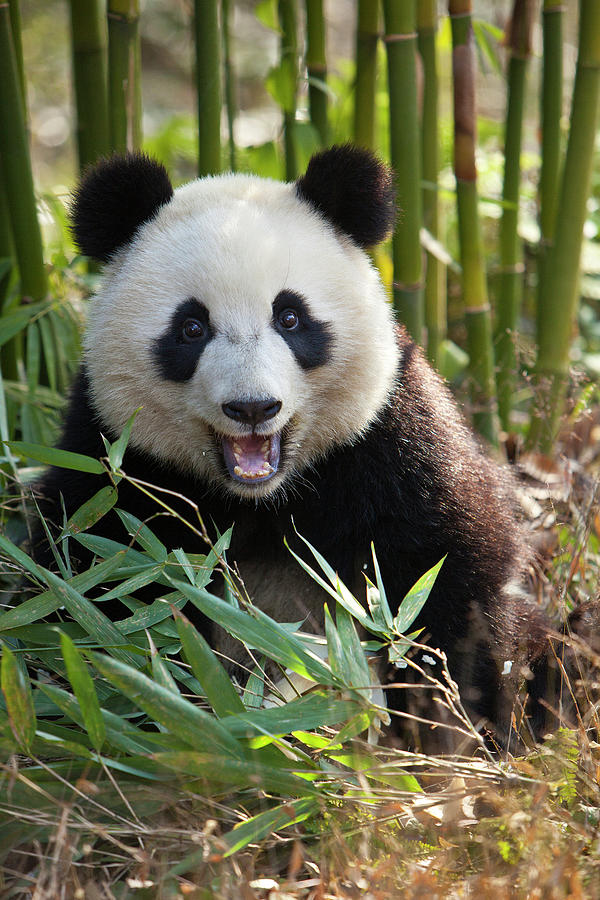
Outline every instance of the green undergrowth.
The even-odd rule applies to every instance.
[[[0,536],[2,567],[0,751],[0,847],[6,896],[58,896],[77,897],[238,897],[241,883],[249,897],[263,897],[276,888],[294,897],[353,896],[348,888],[392,897],[424,886],[436,896],[467,883],[499,891],[511,883],[528,896],[529,885],[545,884],[551,864],[557,884],[579,884],[583,892],[598,874],[599,798],[594,720],[560,732],[525,758],[499,757],[489,752],[465,715],[451,677],[429,678],[429,687],[448,711],[458,735],[472,738],[468,755],[429,756],[396,748],[389,739],[389,718],[375,660],[384,657],[401,669],[412,664],[409,650],[419,636],[410,626],[425,603],[443,560],[416,583],[393,616],[374,556],[375,583],[367,582],[365,598],[355,598],[313,546],[304,541],[310,564],[295,558],[324,589],[325,635],[305,634],[300,623],[277,623],[253,605],[227,558],[232,529],[210,541],[199,514],[189,524],[205,554],[166,547],[146,524],[118,506],[118,486],[127,476],[121,465],[132,421],[101,461],[20,441],[7,445],[18,474],[21,464],[54,464],[110,476],[110,482],[71,516],[53,541],[55,572],[39,566],[6,533]],[[246,674],[238,679],[192,623],[198,612],[220,625],[245,648]],[[122,543],[95,535],[91,529],[111,510],[117,511],[127,536]],[[80,544],[94,555],[90,568],[74,575],[71,560]],[[103,603],[117,598],[130,613],[115,623],[103,613]],[[157,599],[144,603],[135,592],[154,585]],[[176,515],[157,490],[155,496],[161,514]]]

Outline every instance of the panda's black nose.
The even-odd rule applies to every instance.
[[[252,425],[254,428],[261,423],[275,417],[280,410],[282,405],[280,401],[270,398],[266,400],[246,401],[232,401],[222,404],[223,412],[230,418],[236,421]]]

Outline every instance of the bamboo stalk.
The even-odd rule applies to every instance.
[[[196,64],[196,79],[199,141],[198,172],[200,177],[221,172],[221,141],[220,137],[221,99],[220,37],[218,15],[218,0],[195,0],[194,9]]]
[[[423,186],[423,224],[435,239],[439,239],[439,197],[437,189],[439,166],[438,103],[438,79],[436,53],[437,11],[436,0],[420,0],[417,6],[417,20],[418,46],[423,68],[423,93],[421,139],[421,151]],[[425,286],[425,322],[427,337],[427,355],[434,365],[439,366],[442,341],[446,338],[447,321],[445,280],[446,272],[444,264],[433,254],[427,253],[427,262]]]
[[[233,65],[231,56],[230,37],[230,0],[222,0],[221,6],[222,18],[223,50],[225,100],[228,128],[229,167],[231,171],[236,171],[236,150],[234,134],[234,124],[237,108],[235,93],[235,81]]]
[[[325,24],[323,12],[323,0],[306,0],[306,61],[309,86],[309,110],[311,122],[318,134],[322,146],[327,146],[329,139],[329,134],[326,85],[327,77],[327,69],[325,43]]]
[[[422,344],[424,320],[422,255],[420,243],[420,230],[422,223],[420,140],[417,100],[416,65],[417,46],[416,25],[416,1],[409,0],[398,4],[395,0],[383,0],[389,88],[391,161],[396,175],[397,197],[402,213],[398,218],[393,237],[392,249],[394,270],[393,297],[400,317],[415,340]]]
[[[8,0],[9,6],[13,44],[19,78],[21,93],[25,110],[25,115],[27,115],[27,106],[26,85],[23,56],[21,29],[21,17],[20,13],[19,0]]]
[[[36,209],[36,203],[18,68],[14,47],[9,9],[6,5],[0,5],[0,153],[4,185],[9,210],[16,257],[19,265],[22,296],[37,300],[43,299],[47,292],[47,279],[44,266],[41,234]]]
[[[498,439],[491,318],[491,312],[488,299],[478,207],[477,174],[475,159],[476,133],[475,75],[471,0],[449,0],[448,6],[451,19],[454,108],[454,166],[456,179],[457,203],[463,296],[469,358],[470,393],[475,427],[491,444],[496,444]]]
[[[521,305],[524,269],[521,246],[518,234],[518,217],[522,128],[527,66],[531,53],[531,35],[533,24],[534,7],[532,0],[514,0],[513,8],[506,41],[509,54],[507,81],[508,94],[505,126],[503,206],[499,237],[500,262],[499,275],[499,287],[496,312],[496,349],[498,406],[502,427],[508,432],[518,364],[515,341]]]
[[[111,149],[121,152],[139,149],[141,142],[142,103],[141,98],[141,57],[139,31],[139,0],[108,0],[108,64],[109,86],[109,116]]]
[[[563,25],[565,5],[554,0],[544,0],[542,21],[543,39],[541,102],[541,163],[538,193],[538,216],[540,235],[537,275],[536,334],[540,331],[539,317],[544,314],[545,278],[548,251],[553,241],[560,182],[561,148],[561,123],[563,96]]]
[[[298,54],[297,41],[297,15],[296,0],[278,0],[278,12],[281,31],[281,70],[285,79],[289,82],[288,89],[289,98],[283,111],[283,127],[285,166],[285,176],[288,181],[294,180],[298,174],[298,166],[294,135],[294,130],[297,96],[297,58]]]
[[[80,170],[94,162],[97,158],[108,154],[110,148],[108,118],[107,61],[107,35],[105,5],[101,0],[70,0],[72,41],[73,73],[77,115],[77,144]]]
[[[357,145],[373,149],[375,145],[375,94],[377,59],[377,47],[379,39],[379,0],[358,0],[356,38],[356,71],[353,140]]]
[[[596,0],[581,0],[578,55],[571,111],[571,124],[555,225],[554,242],[548,253],[543,308],[538,317],[538,355],[536,363],[536,379],[538,391],[538,404],[532,419],[529,439],[546,452],[550,449],[558,427],[568,378],[571,336],[579,300],[579,267],[586,208],[590,188],[600,96],[600,3]]]

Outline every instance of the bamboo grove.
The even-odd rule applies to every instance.
[[[390,295],[402,321],[443,373],[447,347],[447,263],[460,273],[460,304],[468,361],[466,374],[473,422],[491,444],[498,443],[500,430],[514,430],[513,399],[523,381],[520,332],[524,275],[524,249],[519,230],[523,120],[535,27],[541,33],[540,130],[538,197],[539,244],[535,248],[535,360],[528,412],[530,444],[549,451],[556,436],[569,384],[570,349],[577,315],[582,237],[592,176],[600,91],[600,4],[595,0],[579,0],[579,41],[567,134],[562,126],[564,5],[552,0],[512,0],[502,48],[505,84],[504,173],[496,247],[484,247],[478,174],[477,27],[471,0],[450,0],[442,16],[436,0],[359,0],[352,6],[355,55],[351,92],[353,113],[341,134],[327,55],[327,5],[321,0],[268,0],[259,4],[262,17],[279,34],[279,60],[267,76],[267,85],[281,112],[281,176],[291,181],[300,173],[306,151],[306,118],[311,126],[312,149],[345,140],[371,147],[392,162],[400,211],[389,251],[391,259]],[[29,363],[38,371],[42,384],[63,387],[56,360],[61,328],[31,318],[26,311],[52,302],[44,258],[28,144],[26,92],[18,0],[0,4],[0,285],[3,320],[1,377],[16,383]],[[143,147],[139,0],[69,0],[76,151],[81,169],[101,155]],[[235,43],[230,40],[236,0],[196,0],[190,9],[189,32],[194,45],[198,136],[197,174],[207,175],[239,166],[240,150],[234,139],[237,106]],[[455,190],[440,191],[440,110],[443,102],[452,111]],[[439,78],[440,28],[450,23],[452,85]],[[457,225],[457,266],[445,246],[444,219],[452,205]],[[5,410],[0,416],[5,440],[12,426]],[[488,287],[492,256],[497,261],[492,295]],[[387,104],[377,103],[377,97],[387,80]],[[379,250],[373,260],[385,269]]]

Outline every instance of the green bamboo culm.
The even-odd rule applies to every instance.
[[[107,38],[106,5],[100,0],[70,0],[73,70],[73,78],[77,115],[77,143],[79,166],[81,170],[110,152],[108,111],[107,64]]]
[[[571,110],[571,124],[556,216],[553,245],[549,248],[542,308],[538,316],[538,354],[536,364],[536,405],[531,420],[529,440],[546,453],[550,450],[558,428],[568,379],[570,343],[579,300],[579,268],[582,240],[594,158],[594,144],[597,130],[600,90],[600,3],[596,0],[581,0],[579,30],[578,54]]]
[[[518,233],[518,217],[522,129],[527,67],[530,56],[533,20],[535,10],[533,0],[514,0],[511,18],[507,32],[506,46],[508,50],[507,103],[505,126],[503,205],[499,237],[500,262],[496,311],[496,353],[498,406],[501,425],[507,432],[510,428],[510,418],[518,368],[516,337],[522,298],[524,268],[521,244]]]
[[[285,177],[287,181],[294,181],[298,175],[298,165],[294,131],[297,97],[298,61],[297,28],[297,15],[296,0],[278,0],[278,14],[281,31],[280,70],[285,86],[282,96],[286,99],[283,111],[283,130],[285,165]]]
[[[354,142],[359,146],[375,149],[375,95],[377,64],[377,52],[379,37],[379,17],[380,7],[379,0],[358,0],[356,35],[356,66],[354,120],[353,130]]]
[[[109,87],[109,116],[111,149],[120,152],[131,151],[140,148],[142,139],[141,58],[139,28],[139,0],[108,0],[108,65]]]
[[[325,22],[323,12],[323,0],[305,0],[306,22],[306,60],[309,88],[309,111],[311,123],[318,134],[321,146],[326,147],[329,141],[328,110],[326,87],[327,77],[327,69],[325,39]]]
[[[498,444],[498,434],[491,315],[487,289],[478,206],[477,177],[475,158],[476,136],[475,72],[471,0],[449,0],[448,6],[451,19],[454,110],[454,166],[456,181],[460,255],[462,270],[462,288],[469,360],[469,375],[473,422],[478,432],[492,444]]]
[[[195,0],[194,7],[196,78],[199,141],[198,162],[198,175],[203,176],[219,173],[221,169],[221,142],[220,133],[221,111],[221,69],[220,54],[221,38],[219,29],[218,0]]]
[[[393,289],[394,304],[401,320],[406,326],[414,340],[421,344],[423,340],[424,310],[422,277],[423,273],[420,231],[422,224],[420,137],[418,115],[416,69],[417,57],[416,0],[405,0],[401,3],[391,0],[384,0],[383,4],[389,87],[391,163],[396,175],[396,194],[401,213],[398,217],[393,237],[392,248],[394,274]]]
[[[36,204],[20,79],[14,45],[9,8],[0,4],[0,157],[2,161],[2,173],[16,258],[18,263],[21,283],[21,296],[34,300],[41,300],[46,296],[48,285],[44,265],[41,233],[37,215]]]
[[[14,50],[19,76],[20,88],[25,110],[27,110],[26,83],[25,78],[21,31],[21,20],[19,0],[8,0],[9,7]]]
[[[236,150],[234,132],[234,124],[237,111],[237,106],[235,94],[235,78],[231,54],[230,25],[230,0],[222,0],[221,5],[222,25],[225,101],[228,129],[228,145],[229,167],[232,172],[236,170]]]
[[[423,225],[435,239],[439,240],[440,222],[438,183],[439,160],[438,105],[438,79],[436,49],[437,15],[437,0],[419,0],[417,7],[417,21],[418,47],[422,62],[423,80],[423,96],[421,122],[421,150],[423,189]],[[425,288],[425,325],[427,337],[427,355],[434,365],[439,367],[443,342],[446,338],[447,322],[446,297],[446,269],[444,264],[434,253],[427,253]]]
[[[538,219],[540,230],[537,272],[538,276],[536,314],[538,318],[537,334],[540,328],[539,317],[544,311],[545,278],[548,250],[553,241],[560,184],[561,150],[561,122],[563,99],[563,25],[565,5],[554,0],[544,0],[542,19],[543,47],[542,62],[541,109],[541,162],[538,192]]]

